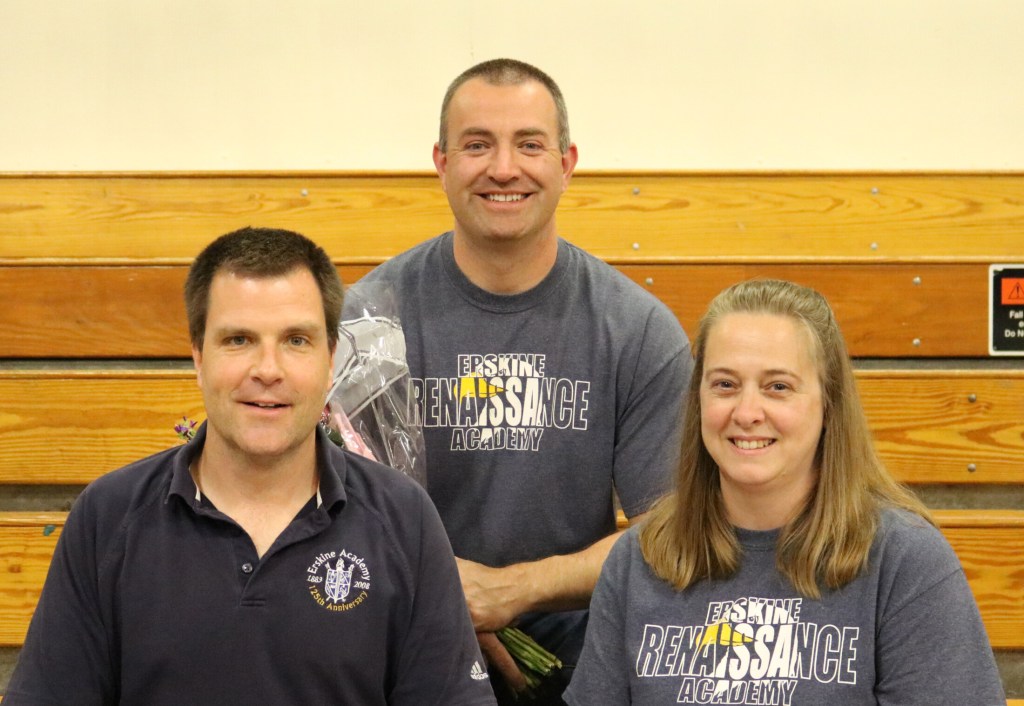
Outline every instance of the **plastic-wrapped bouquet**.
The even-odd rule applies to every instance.
[[[406,360],[405,342],[391,290],[383,285],[356,284],[346,291],[346,311],[353,313],[341,323],[334,367],[334,376],[325,411],[326,426],[332,439],[349,450],[398,469],[426,486],[425,448],[415,400],[411,397],[409,369]]]

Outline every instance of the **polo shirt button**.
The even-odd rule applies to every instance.
[[[252,573],[253,569],[253,565],[247,562],[242,565],[241,569],[243,573],[248,574]]]

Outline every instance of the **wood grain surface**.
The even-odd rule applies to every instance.
[[[960,561],[979,607],[992,646],[997,649],[1024,649],[1024,545],[1024,511],[975,510],[971,511],[936,511],[936,518]]]
[[[0,376],[0,483],[51,484],[79,484],[180,442],[173,431],[174,424],[184,416],[193,419],[206,418],[193,372],[122,371],[24,373],[17,371],[4,371]]]
[[[863,357],[976,357],[988,355],[988,267],[980,264],[891,263],[835,264],[680,264],[618,265],[622,272],[663,301],[676,315],[691,336],[695,335],[697,322],[710,300],[727,285],[755,277],[772,277],[792,280],[819,289],[832,303],[852,356]],[[37,266],[0,266],[0,329],[0,357],[39,358],[84,358],[188,357],[189,350],[182,292],[187,266],[140,266],[41,265]],[[339,268],[344,282],[352,283],[368,271],[369,265],[344,265]]]
[[[57,540],[64,525],[66,513],[0,512],[0,645],[21,645],[39,597]]]
[[[982,174],[809,174],[579,173],[561,200],[558,214],[560,234],[602,258],[618,263],[652,263],[667,260],[750,262],[809,261],[927,261],[999,262],[1024,256],[1024,173]],[[452,218],[436,177],[430,174],[358,174],[326,173],[230,174],[0,174],[0,261],[78,260],[187,262],[215,236],[246,225],[282,227],[301,231],[323,245],[332,256],[347,263],[376,263],[452,226]]]
[[[946,370],[857,371],[859,390],[878,451],[893,474],[907,483],[1024,483],[1024,369],[990,371]]]

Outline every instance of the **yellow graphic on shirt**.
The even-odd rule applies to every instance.
[[[505,391],[503,387],[496,386],[488,382],[482,375],[474,373],[468,376],[461,377],[459,381],[459,402],[468,397],[473,398],[486,398],[493,397]]]
[[[724,621],[707,626],[704,632],[699,647],[703,648],[709,645],[736,646],[753,642],[753,637],[741,633],[733,629],[731,625]]]

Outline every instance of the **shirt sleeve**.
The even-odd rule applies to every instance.
[[[468,610],[453,553],[438,514],[425,494],[420,492],[420,521],[416,535],[408,538],[417,548],[408,558],[414,578],[409,627],[399,653],[396,682],[387,701],[392,706],[424,706],[428,704],[460,706],[492,706],[496,703]]]
[[[883,560],[891,565],[883,568],[876,653],[876,695],[880,706],[905,706],[917,704],[932,706],[992,706],[1005,704],[1005,698],[990,644],[970,588],[954,552],[938,530],[929,526],[904,528],[896,542],[889,538],[888,544],[895,545]]]
[[[110,644],[99,601],[97,552],[87,490],[70,513],[58,541],[45,583],[16,666],[3,699],[4,706],[21,704],[43,706],[73,703],[84,706],[116,703]]]
[[[634,529],[623,535],[616,543],[603,567],[590,603],[590,614],[583,649],[569,686],[563,698],[571,706],[591,706],[595,704],[630,704],[629,668],[630,663],[625,644],[625,628],[628,590],[627,581],[630,559],[639,560],[639,552]]]
[[[686,335],[672,313],[659,304],[652,310],[645,327],[632,370],[619,377],[628,381],[628,386],[618,393],[624,404],[617,414],[616,435],[614,453],[614,483],[624,512],[629,517],[646,512],[657,498],[669,490],[678,464],[681,440],[681,426],[685,394],[691,377],[693,364]]]

